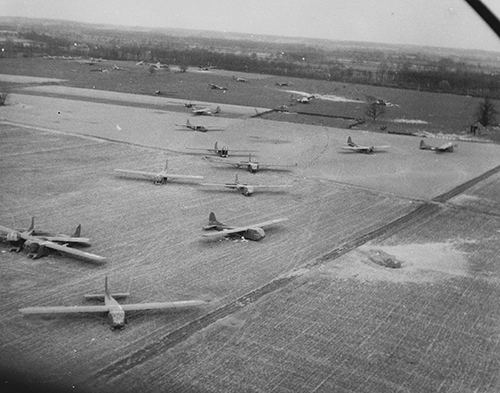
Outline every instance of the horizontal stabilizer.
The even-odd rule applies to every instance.
[[[87,300],[99,300],[104,301],[105,295],[106,294],[85,294],[84,297]],[[111,293],[110,295],[114,298],[116,299],[125,298],[131,295],[127,292],[128,293]]]
[[[45,239],[52,242],[58,242],[76,244],[84,246],[90,246],[90,240],[89,238],[77,237],[57,236],[49,236],[43,238]]]

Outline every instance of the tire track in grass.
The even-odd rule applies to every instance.
[[[310,269],[323,264],[328,261],[334,260],[371,240],[389,237],[398,231],[415,223],[429,218],[443,209],[442,204],[452,198],[481,181],[500,171],[500,165],[434,198],[429,202],[424,202],[412,211],[386,224],[359,235],[354,236],[343,244],[313,261],[298,269],[276,278],[264,285],[211,312],[161,336],[159,340],[149,344],[119,359],[98,371],[90,378],[85,381],[90,384],[95,383],[96,378],[104,378],[108,380],[118,377],[148,360],[161,354],[186,340],[191,336],[221,319],[233,314],[254,303],[264,296],[283,288]]]

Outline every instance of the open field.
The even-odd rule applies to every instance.
[[[133,391],[142,372],[152,378],[154,386],[171,386],[173,391],[274,391],[278,392],[299,391],[382,392],[395,391],[496,392],[499,386],[500,358],[498,354],[500,308],[495,300],[499,294],[499,271],[497,262],[500,222],[497,217],[462,209],[444,207],[433,217],[418,220],[394,235],[370,242],[333,261],[323,260],[297,272],[298,277],[281,290],[246,308],[218,321],[209,328],[203,330],[169,352],[155,351],[151,361],[138,364],[118,362],[120,374],[111,365],[101,377],[106,375]],[[385,269],[371,262],[368,257],[370,250],[382,250],[394,256],[403,263],[402,269]]]
[[[500,194],[500,175],[497,174],[480,183],[463,193],[452,199],[450,202],[457,205],[469,208],[476,211],[489,215],[493,215],[500,216],[500,201],[498,197]]]
[[[276,195],[263,193],[247,198],[231,193],[201,191],[188,184],[170,184],[159,188],[147,182],[123,179],[113,175],[112,167],[156,168],[165,156],[164,152],[3,125],[2,130],[2,183],[1,223],[22,228],[31,215],[36,216],[38,227],[55,231],[70,231],[78,222],[82,222],[84,233],[93,239],[92,252],[109,257],[109,262],[102,268],[54,255],[34,262],[18,254],[2,253],[2,321],[3,329],[0,361],[4,367],[18,372],[37,363],[33,379],[67,386],[77,378],[71,376],[78,370],[78,378],[96,372],[110,362],[178,327],[204,312],[219,306],[328,251],[347,238],[402,215],[415,205],[410,201],[314,180],[305,180],[288,193]],[[108,330],[105,318],[23,318],[16,309],[27,305],[82,304],[82,294],[101,289],[104,274],[109,274],[114,289],[123,290],[129,288],[133,295],[130,301],[163,300],[182,298],[200,298],[212,301],[203,311],[176,315],[138,313],[131,316],[126,330],[117,334]],[[222,221],[257,222],[286,215],[291,221],[268,231],[268,237],[259,243],[226,241],[209,243],[200,241],[201,228],[212,209]],[[175,155],[170,157],[170,167],[189,174],[204,174],[208,177],[218,171],[194,156]],[[259,181],[272,181],[277,175],[263,173]],[[40,365],[36,359],[41,357],[45,360]]]
[[[159,110],[157,106],[134,96],[122,96],[120,105],[112,104],[117,97],[93,101],[88,89],[70,99],[11,93],[9,105],[0,111],[0,224],[17,228],[28,226],[29,216],[37,216],[37,228],[70,233],[78,222],[93,242],[90,251],[110,258],[105,266],[94,266],[57,255],[34,261],[0,247],[1,338],[0,365],[2,379],[36,385],[38,390],[106,391],[169,390],[184,391],[362,391],[459,392],[494,391],[498,366],[498,308],[494,300],[498,295],[498,217],[458,206],[455,199],[444,205],[424,202],[500,164],[498,145],[461,143],[456,154],[443,155],[417,150],[417,138],[360,132],[353,136],[358,143],[392,145],[388,152],[370,156],[340,152],[349,132],[334,128],[251,119],[234,107],[234,117],[195,118],[201,123],[226,127],[225,131],[205,134],[175,130],[175,123],[184,123],[189,114],[178,110]],[[185,146],[212,146],[215,140],[233,147],[257,149],[259,160],[299,164],[290,172],[238,173],[242,182],[294,184],[291,190],[280,193],[259,193],[248,199],[233,192],[204,192],[192,182],[158,185],[114,176],[113,168],[159,170],[167,157],[172,172],[205,176],[208,181],[232,181],[235,171],[209,165],[197,155],[185,154]],[[114,290],[131,292],[130,302],[201,298],[211,302],[199,311],[173,314],[159,312],[131,314],[125,331],[110,332],[103,317],[23,318],[16,309],[27,306],[83,304],[82,294],[101,290],[106,273]],[[409,263],[396,273],[362,263],[363,247],[330,262],[313,263],[332,251],[427,204],[440,213],[368,247],[384,247]],[[263,242],[199,240],[210,210],[224,223],[254,223],[277,217],[289,217],[289,221],[271,228]],[[166,344],[169,336],[200,318],[222,309],[224,317]],[[492,206],[498,206],[498,174],[466,191],[492,200]],[[232,310],[224,307],[282,277],[297,277]],[[395,247],[432,242],[437,244],[404,252]],[[434,251],[443,262],[439,269],[433,267]],[[422,270],[414,267],[422,260]]]
[[[126,108],[121,106],[51,97],[12,94],[9,105],[3,108],[0,116],[1,120],[68,133],[89,135],[102,138],[165,149],[170,152],[186,152],[185,147],[212,147],[215,141],[233,148],[249,148],[258,151],[255,158],[263,162],[277,162],[285,164],[299,164],[293,174],[299,178],[313,177],[357,186],[410,198],[429,199],[500,164],[497,144],[459,143],[457,153],[440,155],[432,152],[418,150],[419,139],[413,137],[352,131],[304,124],[291,124],[258,119],[250,119],[241,114],[245,110],[227,108],[236,119],[221,116],[213,117],[193,118],[188,110],[180,111],[178,103],[174,112],[140,107],[144,102],[143,96],[123,95],[122,102],[128,103]],[[368,156],[340,150],[350,134],[358,144],[375,145],[390,145],[389,151]],[[176,124],[184,124],[188,118],[194,123],[222,127],[224,131],[201,133],[177,129]],[[234,177],[234,169],[221,167],[216,176],[221,180]],[[91,91],[85,89],[79,97],[89,101]],[[283,174],[265,173],[277,179]],[[73,89],[72,97],[79,92]],[[97,98],[102,97],[102,93],[96,93]],[[224,115],[225,105],[220,105]],[[159,168],[160,162],[151,168]]]
[[[140,387],[139,381],[147,376],[153,388],[172,386],[172,391],[216,392],[225,391],[281,392],[496,392],[499,388],[500,355],[498,351],[500,307],[496,300],[500,294],[500,274],[497,257],[500,250],[499,218],[472,214],[466,210],[445,210],[434,217],[380,242],[372,242],[340,258],[310,270],[283,289],[201,331],[182,344],[118,377],[113,381],[131,392]],[[387,269],[370,262],[367,256],[368,249],[383,249],[403,262],[402,269]]]
[[[385,131],[402,131],[407,130],[452,133],[467,133],[470,125],[475,121],[474,116],[480,99],[467,96],[433,93],[382,87],[283,77],[216,70],[200,72],[196,69],[185,73],[170,72],[162,70],[150,75],[145,66],[136,66],[134,62],[120,62],[106,61],[90,66],[77,60],[57,60],[37,58],[25,59],[0,59],[1,73],[56,78],[67,80],[63,84],[69,86],[150,95],[158,89],[166,96],[195,102],[199,101],[232,104],[254,107],[275,108],[283,104],[293,104],[290,110],[329,116],[343,116],[355,118],[365,118],[364,112],[366,96],[373,96],[384,99],[394,105],[387,108],[386,114],[376,123],[359,126],[360,129],[387,127]],[[345,127],[349,124],[344,120],[325,117],[299,117],[271,114],[267,117],[275,120],[301,122],[330,126]],[[315,100],[309,105],[298,104],[290,100],[292,94],[288,90],[299,91],[360,101],[355,103],[327,100]],[[209,89],[207,83],[213,83],[225,86],[229,89],[226,93]],[[124,69],[122,71],[92,72],[92,69],[111,69],[114,63]],[[424,121],[420,124],[396,123],[396,119]],[[238,83],[231,76],[242,76],[250,81],[247,83]],[[287,81],[292,84],[287,87],[277,87],[274,83]],[[500,101],[494,101],[498,109]]]

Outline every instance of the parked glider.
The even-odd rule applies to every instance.
[[[121,169],[115,169],[115,172],[122,174],[129,175],[133,177],[145,178],[146,179],[153,180],[154,184],[165,184],[168,179],[194,179],[199,180],[203,179],[203,176],[176,174],[168,173],[168,160],[166,160],[165,167],[163,171],[155,173],[156,172],[149,172],[133,170]]]
[[[255,190],[266,190],[284,188],[291,187],[291,185],[253,185],[239,182],[237,173],[235,177],[234,183],[200,183],[201,186],[210,187],[222,187],[234,190],[236,190],[245,196],[249,196],[253,194]]]
[[[199,116],[204,115],[209,116],[213,116],[221,112],[221,110],[220,106],[218,106],[214,109],[216,110],[213,110],[207,107],[203,108],[193,108],[192,111],[193,115],[197,115]]]
[[[258,241],[264,238],[265,236],[264,228],[288,220],[288,218],[282,218],[266,221],[261,223],[244,226],[234,227],[222,223],[217,220],[215,215],[212,211],[209,215],[209,225],[202,228],[205,230],[213,230],[216,232],[207,233],[202,235],[203,237],[212,238],[217,238],[234,235],[241,236],[249,240]]]
[[[76,230],[74,236],[59,234],[53,235],[46,232],[36,232],[34,228],[34,217],[30,226],[27,230],[17,230],[6,227],[0,225],[0,232],[6,233],[5,240],[9,242],[14,248],[12,250],[18,252],[22,250],[27,253],[28,257],[35,259],[45,256],[54,251],[66,254],[72,257],[87,261],[100,263],[104,262],[107,258],[69,247],[68,245],[89,246],[91,241],[87,238],[80,237],[81,226],[79,225]]]
[[[248,80],[242,77],[239,77],[233,76],[233,78],[235,81],[244,83],[248,82]]]
[[[349,136],[347,140],[347,146],[343,146],[342,149],[356,152],[370,154],[375,152],[384,150],[390,147],[390,146],[385,145],[377,146],[362,146],[357,144],[353,142],[350,136]]]
[[[312,95],[308,96],[305,96],[297,98],[296,99],[297,102],[300,103],[305,104],[309,104],[313,98],[316,98]]]
[[[162,62],[158,61],[155,63],[149,63],[149,67],[158,70],[164,69],[168,70],[169,69],[169,65],[161,63]]]
[[[51,232],[42,231],[35,228],[35,218],[31,216],[31,223],[29,229],[15,229],[20,232],[32,231],[31,235],[33,236],[42,237],[46,240],[64,242],[69,239],[72,240],[78,240],[78,245],[85,246],[90,246],[90,240],[87,238],[81,237],[81,225],[79,224],[76,228],[74,232],[71,236],[66,234],[55,234]]]
[[[437,152],[435,153],[448,152],[453,152],[457,145],[450,142],[448,142],[440,146],[431,146],[425,143],[422,139],[419,146],[420,149],[425,150],[429,150]]]
[[[190,123],[189,118],[187,121],[186,119],[186,124],[176,124],[177,127],[182,127],[191,130],[200,132],[215,131],[223,131],[224,129],[222,128],[208,127],[201,125],[194,125]]]
[[[229,89],[227,87],[218,85],[211,83],[208,84],[211,89],[216,90],[220,90],[225,92]]]
[[[289,170],[289,168],[297,166],[297,164],[291,165],[272,164],[266,163],[262,163],[257,161],[253,161],[250,153],[247,161],[236,161],[222,160],[215,157],[209,157],[207,156],[204,158],[213,163],[218,163],[230,166],[237,168],[242,168],[247,170],[251,173],[255,173],[260,170]]]
[[[128,297],[130,293],[110,293],[108,287],[108,279],[106,276],[105,281],[105,289],[104,294],[88,294],[84,295],[86,300],[99,300],[104,301],[105,305],[73,306],[54,306],[22,308],[18,310],[25,315],[30,314],[40,315],[55,314],[92,313],[107,313],[109,322],[112,329],[123,328],[126,322],[125,313],[127,311],[162,310],[183,310],[195,308],[205,304],[206,302],[202,300],[189,300],[169,302],[142,303],[134,304],[119,304],[116,299]]]
[[[234,156],[239,156],[244,155],[245,157],[248,153],[255,152],[254,150],[231,149],[231,154],[229,154],[229,149],[226,145],[221,148],[218,147],[218,142],[216,141],[213,148],[196,148],[186,147],[187,150],[202,151],[212,153],[220,157],[227,158],[229,155]]]

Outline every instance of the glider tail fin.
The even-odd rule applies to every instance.
[[[108,298],[121,299],[125,298],[131,295],[127,292],[124,292],[110,293],[108,283],[108,278],[109,277],[105,276],[105,289],[104,293],[96,294],[85,294],[84,297],[87,300],[95,300],[107,302],[110,299]]]
[[[215,213],[211,212],[210,211],[209,218],[209,226],[220,226],[224,225],[223,223],[219,222],[216,218]]]
[[[81,235],[81,224],[78,224],[72,237],[80,237]]]
[[[29,229],[28,227],[28,232],[30,232],[34,231],[35,222],[35,218],[33,215],[31,218],[31,223]]]
[[[212,229],[220,230],[224,228],[224,224],[220,222],[216,219],[215,213],[211,212],[210,212],[209,216],[208,225],[203,227],[204,230],[214,230]]]
[[[215,225],[219,222],[217,220],[214,212],[210,212],[209,217],[209,225]]]
[[[109,296],[108,280],[108,278],[109,277],[105,276],[105,296]]]

